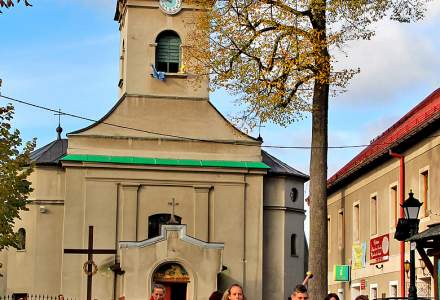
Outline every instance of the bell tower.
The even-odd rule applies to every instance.
[[[128,97],[133,96],[147,96],[176,99],[181,98],[208,99],[208,80],[203,81],[201,85],[192,85],[189,81],[189,75],[185,73],[182,59],[185,48],[185,42],[188,37],[189,29],[188,23],[192,21],[201,10],[192,5],[185,3],[180,0],[118,0],[114,19],[119,23],[120,37],[120,58],[119,95]]]

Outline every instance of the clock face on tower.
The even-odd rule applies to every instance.
[[[170,14],[176,14],[181,10],[182,0],[159,0],[160,7],[165,13]]]

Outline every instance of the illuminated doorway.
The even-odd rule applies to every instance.
[[[166,290],[166,295],[165,300],[187,300],[187,286],[190,281],[189,273],[179,264],[174,262],[170,263],[163,264],[156,269],[153,275],[153,283],[159,283],[165,286]]]

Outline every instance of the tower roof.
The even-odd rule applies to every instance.
[[[304,181],[308,181],[309,180],[309,176],[295,169],[277,158],[271,155],[267,152],[263,150],[261,152],[263,162],[271,168],[268,171],[268,175],[280,175],[298,177],[304,180]]]

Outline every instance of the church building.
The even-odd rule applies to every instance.
[[[185,22],[204,12],[180,0],[118,0],[115,17],[120,29],[120,61],[119,100],[109,112],[94,124],[67,134],[67,139],[61,139],[62,128],[58,128],[58,139],[34,151],[31,158],[37,165],[30,178],[34,190],[30,197],[29,211],[23,213],[15,225],[23,240],[18,250],[11,248],[0,253],[0,295],[12,295],[14,299],[36,295],[63,295],[67,299],[115,299],[148,300],[153,283],[165,284],[167,300],[205,300],[216,290],[223,291],[232,283],[240,283],[248,300],[287,299],[295,285],[303,281],[306,251],[304,232],[304,184],[309,177],[262,150],[262,139],[249,136],[234,127],[209,101],[207,80],[196,88],[189,83],[189,75],[184,72],[181,60],[189,34]]]

